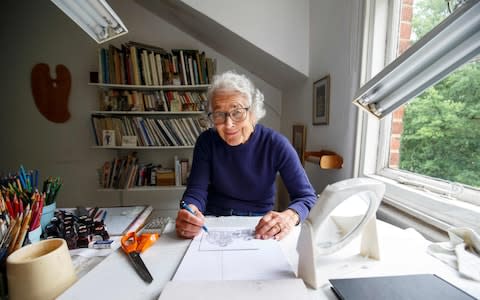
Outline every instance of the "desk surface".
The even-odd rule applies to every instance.
[[[152,274],[154,281],[149,285],[142,281],[130,265],[127,258],[120,249],[114,252],[62,294],[58,299],[158,299],[165,285],[171,280],[191,241],[179,239],[174,232],[174,223],[171,223],[157,242],[146,252],[142,254],[142,258]],[[480,283],[459,277],[458,272],[426,253],[426,248],[429,242],[412,229],[403,230],[380,221],[378,225],[381,261],[376,261],[361,257],[359,253],[359,239],[355,240],[346,247],[329,257],[331,264],[326,270],[330,278],[394,275],[428,273],[434,273],[476,297],[480,297]],[[211,227],[240,226],[254,226],[259,218],[245,217],[225,217],[221,218],[207,218],[207,226]],[[286,255],[294,270],[297,270],[298,258],[296,247],[300,226],[285,239],[280,241],[282,249]],[[311,299],[337,299],[330,288],[330,284],[326,282],[319,290],[308,289],[308,294]]]

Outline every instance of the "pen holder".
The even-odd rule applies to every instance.
[[[43,207],[42,211],[41,220],[40,218],[41,227],[43,232],[45,231],[45,227],[49,224],[50,220],[53,218],[56,207],[56,202],[52,202],[54,203],[47,205]]]
[[[7,275],[9,298],[10,300],[23,299],[54,299],[75,282],[76,278],[73,265],[65,240],[61,239],[48,239],[37,243],[25,246],[14,252],[7,258]]]

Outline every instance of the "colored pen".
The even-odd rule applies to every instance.
[[[182,209],[184,209],[191,213],[191,214],[195,215],[195,213],[189,206],[188,207],[184,201],[181,201],[180,205]],[[202,228],[204,231],[208,233],[208,230],[206,226],[204,225],[203,224]]]
[[[103,215],[101,221],[104,222],[107,214],[107,210],[104,210]]]

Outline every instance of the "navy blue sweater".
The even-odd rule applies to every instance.
[[[271,129],[257,124],[247,143],[236,146],[229,146],[213,128],[202,133],[197,140],[193,155],[192,167],[187,186],[183,199],[187,204],[195,204],[202,212],[234,209],[236,211],[263,214],[273,209],[275,200],[276,173],[279,172],[289,193],[291,201],[288,207],[295,210],[299,215],[302,221],[306,218],[310,209],[316,201],[316,194],[307,177],[296,152],[286,137]]]

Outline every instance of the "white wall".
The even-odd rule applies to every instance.
[[[293,123],[304,123],[307,128],[307,141],[306,149],[310,151],[322,150],[333,150],[344,157],[344,168],[339,170],[322,170],[314,164],[306,163],[306,171],[317,192],[321,192],[327,185],[343,179],[352,177],[356,116],[356,108],[351,103],[357,82],[358,62],[357,50],[361,49],[357,45],[360,38],[359,33],[362,27],[358,24],[361,11],[360,0],[310,0],[310,68],[309,81],[302,85],[283,94],[282,132],[291,136],[292,127]],[[312,125],[312,114],[313,82],[328,74],[331,76],[330,121],[328,125]]]
[[[181,0],[184,2],[255,45],[273,56],[289,65],[305,75],[309,74],[309,0],[264,0],[260,1],[256,0],[230,1],[206,0]]]
[[[245,1],[181,0],[186,3],[274,56],[294,67],[294,58],[308,58],[308,80],[291,87],[283,87],[282,101],[281,132],[291,139],[293,124],[304,124],[307,128],[307,150],[333,150],[344,157],[344,168],[339,170],[321,170],[314,164],[306,163],[307,174],[319,194],[326,185],[353,176],[354,143],[356,126],[356,107],[351,103],[357,85],[358,79],[362,8],[362,0],[321,0],[299,1]],[[331,76],[330,124],[326,125],[312,125],[312,114],[313,82],[328,74]],[[283,204],[287,199],[283,190],[280,197]],[[297,21],[302,18],[307,24]],[[304,34],[308,34],[306,43]],[[299,49],[308,47],[307,51]],[[305,11],[310,15],[304,16]]]
[[[89,78],[89,72],[97,70],[96,43],[53,4],[49,1],[33,1],[25,2],[8,0],[3,2],[0,23],[2,51],[0,83],[2,94],[1,98],[0,123],[2,130],[0,137],[1,152],[0,159],[0,170],[3,174],[17,170],[21,164],[30,169],[39,168],[42,179],[49,175],[62,177],[64,184],[59,194],[58,205],[64,207],[82,205],[119,205],[121,195],[117,193],[97,192],[97,170],[104,161],[112,159],[115,153],[110,150],[96,150],[89,148],[93,143],[92,129],[90,123],[90,111],[96,109],[96,89],[87,85]],[[117,44],[130,40],[153,44],[169,49],[174,48],[189,48],[206,50],[206,55],[217,59],[218,70],[236,69],[240,72],[246,73],[265,94],[267,103],[267,116],[262,123],[280,130],[281,92],[244,70],[228,59],[160,19],[132,1],[110,0],[109,2],[124,21],[129,30],[129,34],[113,42]],[[64,64],[70,71],[72,78],[72,85],[69,101],[70,120],[61,124],[52,123],[43,117],[36,109],[30,89],[30,71],[36,63],[47,63],[52,71],[57,64]],[[172,164],[173,151],[141,151],[139,157],[151,157],[165,163]],[[124,200],[130,203],[141,203],[146,199],[155,201],[159,194],[128,193]],[[167,198],[179,197],[180,193],[170,193]],[[163,198],[159,202],[168,200],[175,202],[179,199],[167,199]]]
[[[87,85],[89,72],[97,69],[96,43],[49,1],[34,1],[27,3],[8,0],[3,3],[0,21],[2,51],[0,83],[2,90],[0,117],[1,134],[0,172],[16,171],[21,163],[27,168],[38,168],[43,178],[49,175],[60,176],[65,180],[59,198],[59,206],[94,205],[119,205],[120,193],[97,192],[97,167],[114,156],[113,151],[89,149],[93,142],[90,120],[90,111],[96,109],[96,89]],[[118,44],[124,41],[133,40],[158,45],[167,49],[185,47],[205,50],[207,55],[217,59],[219,71],[234,69],[247,74],[265,94],[267,105],[267,117],[261,122],[291,137],[292,123],[304,123],[307,127],[307,150],[327,149],[336,151],[344,157],[344,168],[340,170],[322,170],[310,163],[306,163],[306,169],[313,185],[319,193],[328,184],[352,176],[356,108],[351,104],[356,80],[358,44],[360,27],[356,21],[361,0],[309,0],[310,21],[309,80],[282,93],[259,78],[243,69],[230,60],[159,18],[132,1],[110,0],[111,4],[124,21],[130,31],[128,35],[114,42]],[[41,62],[49,64],[52,70],[56,64],[66,64],[72,75],[72,87],[69,103],[71,118],[66,124],[56,124],[48,121],[36,110],[30,90],[30,71],[35,64]],[[312,82],[330,73],[332,81],[330,125],[312,125]],[[174,152],[150,151],[139,155],[170,164]],[[128,193],[123,200],[130,203],[141,203],[144,198],[154,202],[159,194]],[[165,196],[171,199],[180,196],[178,192]]]

